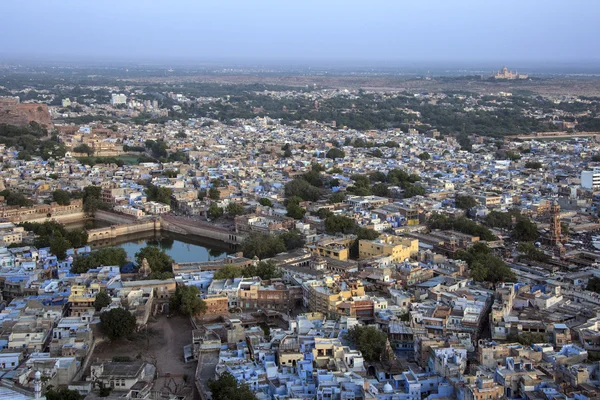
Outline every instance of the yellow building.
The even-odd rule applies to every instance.
[[[365,292],[364,287],[360,281],[341,281],[339,276],[327,277],[318,281],[308,281],[303,284],[304,298],[305,304],[312,313],[321,313],[325,315],[329,318],[334,318],[338,316],[337,309],[338,304],[353,297],[360,297],[365,296]]]
[[[94,313],[95,309],[94,304],[97,294],[100,290],[100,285],[97,283],[93,283],[88,287],[81,285],[75,285],[71,286],[71,292],[69,296],[69,302],[71,306],[70,315],[73,316],[81,316],[86,313]]]
[[[320,256],[344,261],[348,260],[349,254],[349,249],[355,239],[355,235],[342,238],[332,238],[320,240],[318,243],[310,247],[312,254]]]
[[[383,256],[391,256],[395,262],[400,262],[418,253],[418,240],[385,234],[374,240],[359,240],[359,258],[364,259]]]

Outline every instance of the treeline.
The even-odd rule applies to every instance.
[[[427,222],[428,229],[453,230],[466,234],[479,237],[481,240],[490,241],[498,240],[498,238],[492,233],[490,229],[465,217],[461,217],[454,219],[452,219],[443,214],[436,213],[432,213]]]
[[[61,260],[66,258],[66,251],[72,248],[78,248],[86,245],[88,240],[88,235],[86,229],[76,230],[67,230],[64,225],[53,221],[49,221],[42,223],[25,222],[20,224],[26,231],[30,231],[37,235],[34,244],[37,248],[42,248],[49,247],[52,254]]]
[[[56,134],[54,134],[48,139],[44,139],[49,134],[47,129],[37,123],[32,121],[28,125],[22,126],[16,126],[2,123],[0,126],[0,143],[8,147],[14,147],[18,152],[17,159],[25,161],[31,160],[33,156],[38,156],[45,160],[52,158],[62,158],[67,153],[64,144],[60,143]]]

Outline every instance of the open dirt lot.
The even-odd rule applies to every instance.
[[[165,393],[173,393],[192,392],[196,366],[196,362],[185,363],[183,359],[183,347],[192,343],[192,327],[188,318],[177,316],[169,318],[158,316],[156,320],[149,320],[147,336],[143,331],[133,341],[125,340],[114,342],[106,342],[97,346],[92,357],[92,361],[101,360],[110,360],[117,355],[121,357],[128,356],[133,360],[140,358],[155,365],[157,369],[158,378],[153,389]]]

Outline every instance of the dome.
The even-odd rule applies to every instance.
[[[35,375],[35,379],[37,380],[40,380],[41,379],[41,375],[40,371],[36,371],[34,377]]]
[[[385,384],[383,388],[384,393],[393,393],[394,390],[390,383],[389,382]]]

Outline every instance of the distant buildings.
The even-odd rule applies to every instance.
[[[111,96],[111,104],[113,105],[126,104],[127,100],[127,96],[124,94],[119,94],[113,93]]]
[[[507,80],[522,79],[527,79],[528,75],[524,74],[520,74],[517,72],[513,72],[508,70],[506,66],[500,70],[492,74],[492,78],[499,80],[503,79]]]

